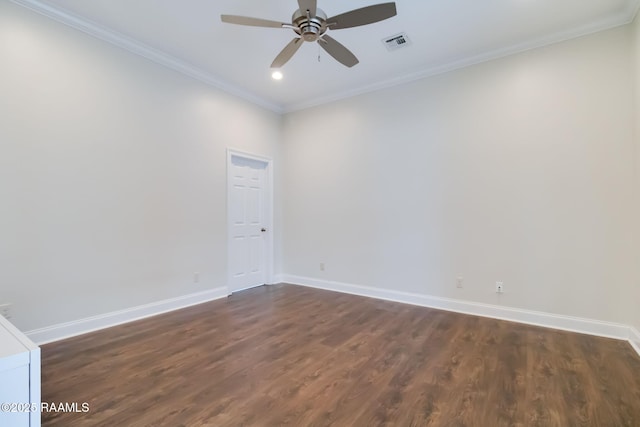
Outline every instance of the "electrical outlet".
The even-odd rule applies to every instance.
[[[3,304],[5,305],[0,305],[0,315],[1,315],[8,320],[12,318],[12,311],[11,309],[12,305],[10,304]]]
[[[195,283],[199,283],[200,278],[200,274],[199,272],[195,272],[193,275],[193,282]]]
[[[325,271],[325,263],[320,263],[320,271]]]
[[[503,293],[504,291],[504,287],[503,282],[496,282],[496,293]]]
[[[463,288],[463,277],[458,275],[456,283],[457,288]]]

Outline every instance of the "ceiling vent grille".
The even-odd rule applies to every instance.
[[[411,42],[406,33],[400,33],[395,35],[387,37],[382,40],[383,43],[389,51],[394,51],[411,45]]]

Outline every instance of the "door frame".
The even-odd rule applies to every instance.
[[[231,259],[232,224],[230,224],[231,214],[231,206],[232,164],[233,158],[240,158],[260,162],[266,164],[265,175],[266,179],[265,186],[265,198],[264,215],[267,231],[264,236],[265,240],[265,257],[266,271],[265,284],[269,285],[273,283],[274,247],[274,219],[273,162],[272,158],[245,152],[227,147],[226,179],[227,201],[226,217],[227,237],[227,294],[232,294],[230,283],[232,278]]]

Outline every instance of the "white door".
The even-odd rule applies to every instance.
[[[268,279],[270,262],[269,243],[270,183],[268,171],[269,162],[230,152],[228,158],[228,200],[229,204],[228,215],[229,239],[229,284],[230,292],[237,291],[266,284]]]

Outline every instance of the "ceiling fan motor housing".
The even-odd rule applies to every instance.
[[[294,31],[302,37],[304,41],[313,42],[319,39],[326,32],[327,28],[326,22],[327,18],[326,14],[322,10],[318,8],[315,16],[311,17],[308,11],[297,10],[293,15],[292,22],[295,27]]]
[[[326,34],[328,29],[335,30],[357,27],[374,23],[393,17],[397,14],[395,2],[381,3],[356,9],[328,18],[324,11],[317,7],[317,0],[297,0],[299,9],[294,12],[292,16],[291,24],[259,18],[234,15],[221,15],[221,20],[228,23],[240,25],[271,28],[285,28],[296,32],[296,37],[288,43],[276,57],[272,63],[270,68],[280,68],[285,65],[305,42],[318,42],[319,46],[340,63],[350,68],[359,63],[358,59],[350,50],[336,40]]]

